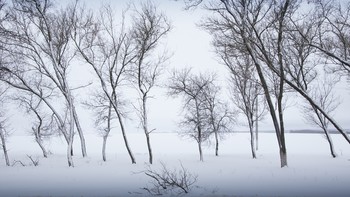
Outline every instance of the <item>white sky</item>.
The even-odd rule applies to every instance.
[[[211,39],[210,35],[196,25],[206,13],[204,10],[186,11],[182,10],[184,5],[182,1],[176,2],[172,0],[155,0],[156,3],[172,23],[173,28],[167,37],[165,41],[167,48],[173,55],[169,62],[168,69],[180,68],[188,66],[196,68],[193,70],[203,72],[210,71],[214,71],[218,73],[220,77],[220,83],[224,84],[227,77],[225,67],[217,62],[210,43]],[[155,98],[150,101],[149,114],[149,118],[150,128],[156,128],[158,132],[165,132],[178,131],[176,122],[179,121],[181,109],[181,99],[168,98],[166,95],[166,89],[158,88],[153,93]],[[350,88],[349,84],[341,83],[336,88],[337,93],[343,102],[339,107],[334,117],[339,124],[344,128],[350,128],[349,116],[346,111],[350,109]],[[286,130],[302,129],[309,128],[316,128],[305,123],[299,109],[296,106],[292,106],[285,111],[285,125]],[[86,70],[87,66],[81,64],[74,67],[71,72],[72,86],[85,84],[91,81],[91,70]],[[93,126],[93,118],[88,110],[79,106],[78,111],[83,129],[88,133],[94,133],[96,130]],[[127,126],[128,132],[138,131],[137,127],[138,125],[136,116],[131,120],[127,121]],[[126,0],[119,1],[111,1],[117,15],[125,6]],[[261,130],[269,130],[273,129],[269,116],[267,115],[264,121],[260,125]],[[102,1],[84,0],[81,1],[86,3],[87,8],[99,8]],[[77,102],[87,99],[86,90],[80,92],[76,99]],[[295,103],[299,103],[302,101],[294,96],[289,99]],[[235,126],[236,130],[248,130],[243,126]],[[13,126],[15,132],[20,125]],[[21,127],[32,128],[26,127],[24,123]],[[113,132],[120,132],[117,129]],[[21,130],[28,130],[24,128]],[[244,121],[244,119],[239,120]]]

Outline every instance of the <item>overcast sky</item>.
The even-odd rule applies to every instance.
[[[192,11],[184,11],[183,6],[183,2],[170,0],[155,0],[156,4],[159,5],[159,9],[166,15],[171,22],[173,27],[171,31],[164,41],[169,52],[173,54],[168,64],[168,71],[174,68],[193,67],[195,72],[217,72],[220,77],[219,82],[224,85],[226,84],[227,74],[224,66],[219,64],[211,46],[211,36],[197,25],[208,12],[199,9]],[[150,114],[149,121],[151,129],[156,128],[158,132],[167,132],[178,131],[177,122],[180,118],[181,106],[181,99],[174,99],[166,96],[166,90],[162,88],[158,88],[153,92],[154,98],[150,102],[149,112]],[[286,130],[302,129],[307,128],[316,128],[316,127],[306,124],[300,111],[296,104],[299,104],[303,101],[292,94],[289,102],[291,106],[285,111],[285,118]],[[350,125],[348,110],[350,110],[350,95],[349,84],[344,83],[340,83],[335,89],[342,102],[337,111],[334,117],[341,126],[348,129]],[[86,65],[78,65],[72,69],[70,78],[76,86],[88,83],[91,79],[91,75],[92,71],[86,71]],[[95,131],[93,124],[91,113],[86,109],[78,107],[83,127],[86,132],[91,133]],[[111,1],[116,13],[120,14],[121,10],[125,8],[128,0],[119,0],[117,1]],[[83,0],[88,8],[98,9],[102,2],[109,2],[107,1]],[[137,126],[138,126],[136,117],[130,117],[134,120],[127,121],[127,127],[130,132],[134,131],[138,131]],[[270,117],[266,116],[265,120],[260,125],[260,129],[265,130],[273,130]],[[83,97],[88,90],[85,90],[75,97],[77,97],[76,101],[80,102],[89,97]],[[247,130],[248,127],[237,125],[235,130]],[[166,81],[166,72],[163,81]],[[242,124],[245,120],[241,118]]]

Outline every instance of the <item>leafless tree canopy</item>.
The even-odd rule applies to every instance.
[[[338,77],[326,76],[325,75],[324,79],[314,85],[314,87],[309,90],[309,94],[317,104],[319,106],[328,114],[333,115],[340,103],[339,99],[334,94],[334,88],[336,84],[339,80]],[[331,154],[334,159],[337,155],[335,152],[333,142],[331,136],[329,132],[329,120],[312,105],[307,105],[303,107],[304,111],[305,120],[310,124],[315,125],[322,129],[329,144]]]
[[[235,1],[231,0],[215,1],[204,1],[188,0],[186,5],[197,7],[202,4],[205,9],[213,13],[202,25],[206,29],[213,35],[213,44],[220,56],[227,59],[248,56],[255,66],[257,75],[264,92],[269,111],[275,128],[281,155],[281,166],[287,166],[285,141],[284,136],[284,117],[283,112],[285,104],[285,89],[292,89],[297,92],[329,120],[334,127],[350,142],[348,135],[342,129],[311,97],[307,92],[308,85],[317,77],[317,71],[313,68],[321,62],[312,62],[315,57],[319,59],[323,57],[326,63],[334,63],[344,70],[348,65],[347,59],[349,34],[348,26],[349,3],[342,3],[338,1],[329,1],[325,0],[315,1],[296,1],[292,0],[278,1]],[[310,9],[300,10],[307,3]],[[332,68],[331,64],[325,68]],[[274,105],[273,99],[275,99],[276,107]],[[222,54],[229,54],[228,56]]]
[[[147,100],[151,97],[150,92],[153,87],[158,84],[158,79],[163,69],[165,63],[168,58],[167,54],[165,51],[158,55],[156,50],[160,44],[161,39],[169,33],[171,26],[167,18],[156,9],[156,6],[149,2],[145,4],[142,4],[140,11],[136,11],[136,13],[133,17],[132,36],[132,40],[136,52],[135,59],[131,73],[132,78],[139,94],[139,106],[137,109],[142,127],[144,131],[146,138],[149,155],[149,161],[152,165],[153,157],[150,139],[150,133],[155,129],[148,129],[148,119]]]
[[[187,135],[194,139],[198,144],[200,159],[203,162],[202,147],[202,143],[209,139],[210,134],[216,134],[216,141],[218,133],[226,130],[232,123],[234,117],[233,113],[228,110],[227,105],[221,103],[218,97],[218,86],[215,85],[216,75],[214,74],[205,74],[201,73],[197,75],[192,73],[190,68],[177,71],[174,70],[170,78],[168,87],[170,96],[178,97],[180,96],[183,100],[183,119],[180,123],[180,125]],[[216,144],[216,150],[218,146],[218,141]]]

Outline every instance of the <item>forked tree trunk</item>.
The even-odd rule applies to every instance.
[[[283,146],[281,146],[281,134],[279,124],[277,117],[275,113],[275,109],[272,101],[268,86],[261,66],[256,58],[248,41],[244,36],[244,42],[246,46],[246,48],[252,59],[257,70],[258,75],[261,83],[269,110],[273,123],[278,143],[280,152],[281,167],[283,168],[283,167],[287,166],[287,152],[283,153],[282,148],[283,150]]]
[[[10,164],[7,150],[5,136],[4,132],[2,128],[0,128],[0,135],[2,146],[3,151],[4,153],[5,161],[7,166],[10,166]]]
[[[76,114],[76,110],[73,104],[73,110],[74,120],[79,136],[81,144],[81,148],[83,157],[86,157],[87,156],[86,145],[84,135],[82,130],[80,124],[77,113]]]
[[[43,122],[43,121],[40,115],[36,109],[31,107],[31,108],[37,117],[39,121],[39,123],[37,127],[38,128],[34,128],[34,126],[32,129],[34,133],[35,139],[41,150],[42,150],[43,154],[44,157],[47,158],[47,152],[44,146],[43,145],[41,137],[41,130]]]
[[[68,107],[70,121],[69,119],[69,140],[67,150],[68,167],[74,167],[73,158],[72,159],[73,151],[74,132],[75,125],[74,110],[73,98],[71,96],[70,90],[67,83],[66,82],[64,77],[63,81],[65,85],[66,88],[67,86],[67,92],[66,96],[65,94]]]

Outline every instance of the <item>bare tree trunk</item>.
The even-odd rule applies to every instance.
[[[67,154],[68,166],[70,167],[74,167],[74,165],[72,155],[73,145],[73,141],[71,141],[73,140],[69,141],[67,148]],[[74,136],[70,134],[72,138]]]
[[[278,120],[276,116],[274,107],[272,101],[267,84],[260,65],[256,59],[255,60],[255,56],[252,52],[251,48],[247,46],[247,48],[254,62],[257,69],[258,74],[264,91],[266,99],[269,109],[270,113],[273,123],[276,135],[278,142],[280,153],[281,167],[283,167],[287,166],[287,154],[285,149],[283,152],[282,148],[283,149],[281,145],[281,136],[279,124]]]
[[[280,152],[280,156],[281,168],[286,167],[288,165],[287,160],[287,154],[286,149],[282,149],[281,147]]]
[[[11,166],[10,165],[8,154],[6,145],[5,136],[4,132],[2,128],[0,128],[0,135],[2,146],[3,151],[4,153],[5,161],[7,166]]]
[[[34,133],[35,137],[35,139],[37,143],[41,149],[44,157],[47,158],[48,156],[47,152],[42,142],[42,140],[39,133],[37,132],[39,131],[33,128]]]
[[[215,150],[215,156],[219,156],[218,152],[219,148],[219,145],[218,132],[216,128],[214,134],[215,132],[215,143],[216,141]]]
[[[252,123],[249,124],[250,136],[250,141],[252,156],[253,159],[256,159],[256,155],[255,144],[254,145],[255,138],[253,128]]]
[[[256,140],[256,151],[258,151],[258,122],[259,122],[258,118],[259,110],[258,111],[259,107],[258,109],[259,104],[258,99],[258,95],[256,98],[256,118],[255,122],[256,124],[255,128],[256,136],[255,134]]]
[[[143,127],[146,138],[148,150],[149,158],[149,163],[152,164],[153,162],[153,157],[151,145],[150,140],[150,131],[148,131],[148,119],[146,105],[147,100],[147,96],[145,93],[142,100],[142,111]]]
[[[146,137],[148,149],[149,157],[149,163],[152,164],[153,162],[153,156],[151,146],[149,133],[146,133]]]
[[[279,21],[278,29],[277,48],[277,52],[279,67],[279,74],[280,72],[279,79],[280,77],[279,86],[279,90],[277,99],[278,105],[279,122],[280,128],[280,141],[281,167],[287,166],[287,156],[285,140],[284,115],[283,117],[283,106],[282,102],[284,94],[284,83],[285,76],[284,69],[283,52],[282,47],[284,28],[284,22],[285,16],[290,4],[290,0],[286,0],[281,11]]]
[[[200,160],[202,163],[204,161],[203,158],[202,146],[202,142],[200,141],[198,141],[199,154]]]
[[[72,111],[73,109],[74,120],[79,136],[81,143],[81,148],[83,157],[86,157],[87,156],[86,145],[85,140],[82,129],[81,128],[77,113],[76,112],[75,106],[73,104],[73,108]]]
[[[199,151],[200,160],[201,162],[205,161],[203,160],[202,145],[202,133],[201,128],[198,124],[197,128],[198,130],[198,140],[197,138]],[[198,114],[198,110],[197,108],[197,112]]]
[[[103,161],[106,161],[106,144],[108,136],[108,135],[105,134],[103,137],[103,141],[102,152]]]
[[[34,126],[32,129],[34,133],[35,139],[37,143],[41,149],[43,153],[43,155],[46,159],[47,157],[47,152],[44,146],[43,145],[41,137],[41,131],[43,122],[42,118],[36,109],[31,106],[30,106],[32,110],[35,114],[37,117],[39,121],[39,123],[37,127],[38,128],[34,128]]]
[[[125,145],[131,160],[132,164],[136,164],[136,161],[130,148],[128,142],[124,126],[123,121],[121,115],[117,109],[115,109],[115,111],[117,115],[119,123],[122,133]]]
[[[70,120],[71,118],[70,123],[69,140],[67,148],[67,152],[68,166],[70,167],[74,167],[73,158],[72,159],[73,152],[73,148],[74,132],[74,121],[73,112],[74,111],[70,110],[70,117],[71,115]],[[71,104],[70,102],[69,105]]]
[[[337,157],[337,154],[335,153],[333,143],[330,135],[327,129],[325,127],[324,130],[327,140],[329,144],[330,149],[332,157],[335,158]]]
[[[103,139],[102,153],[103,161],[106,161],[106,147],[107,139],[111,130],[111,122],[112,108],[112,104],[110,103],[109,105],[108,112],[107,129],[104,134]]]
[[[73,158],[72,159],[73,151],[74,132],[75,125],[74,110],[73,98],[66,80],[66,78],[64,78],[62,79],[64,86],[65,88],[66,86],[66,94],[64,95],[66,99],[69,113],[69,119],[70,117],[69,124],[70,128],[69,129],[69,140],[67,149],[68,165],[70,167],[74,167]]]

